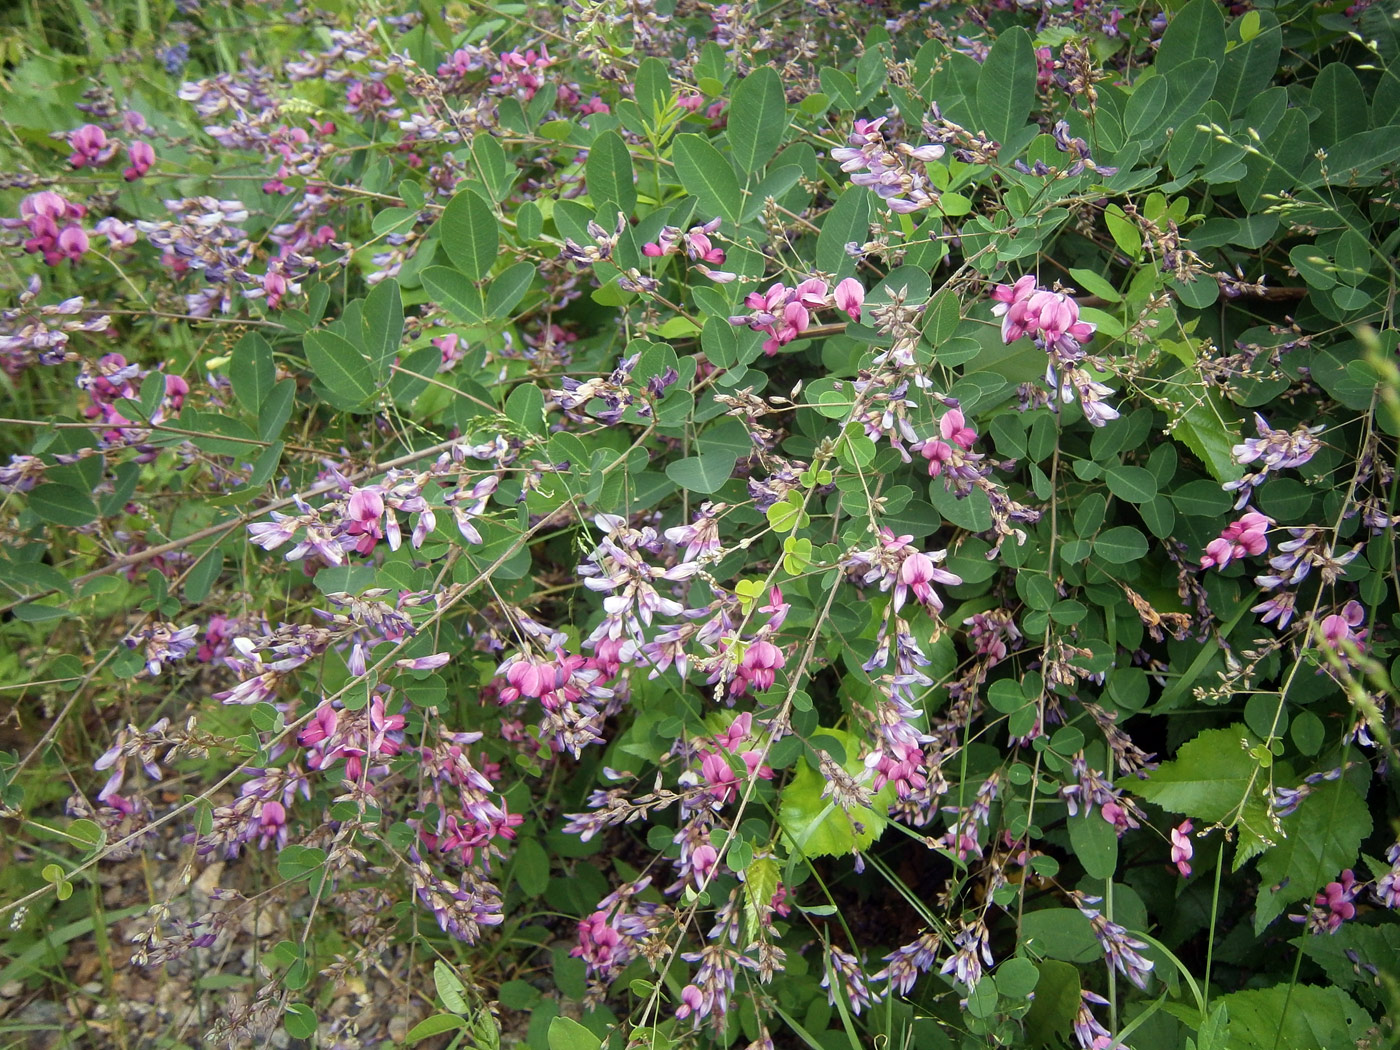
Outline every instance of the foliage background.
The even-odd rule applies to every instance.
[[[17,1045],[382,1044],[593,1046],[1097,1046],[1230,1048],[1390,1046],[1397,995],[1395,716],[1396,179],[1400,36],[1394,4],[821,3],[229,4],[20,5],[5,15],[4,443],[1,806],[0,1032]]]

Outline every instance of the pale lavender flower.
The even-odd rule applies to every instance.
[[[829,946],[827,952],[829,964],[820,983],[821,987],[828,989],[828,1003],[835,1006],[837,989],[830,979],[833,973],[838,976],[852,1012],[858,1016],[881,998],[880,993],[872,991],[869,986],[860,959],[834,946]]]
[[[994,961],[989,944],[989,934],[985,924],[980,918],[971,921],[961,920],[959,932],[954,936],[953,942],[958,950],[941,966],[940,973],[952,974],[970,990],[981,980],[986,968],[991,967]]]

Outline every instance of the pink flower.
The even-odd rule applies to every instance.
[[[349,520],[346,531],[349,536],[358,537],[352,547],[362,554],[369,554],[384,533],[381,524],[385,509],[382,493],[378,486],[352,489],[347,508]]]
[[[847,277],[838,283],[833,294],[836,307],[846,313],[852,320],[859,321],[861,317],[865,293],[863,287],[859,281],[852,277]]]
[[[691,855],[692,871],[695,877],[697,886],[702,886],[706,878],[714,868],[718,860],[718,853],[714,846],[707,843],[695,849]]]
[[[1333,649],[1340,651],[1344,642],[1359,646],[1367,634],[1365,630],[1357,630],[1364,621],[1365,615],[1363,608],[1355,599],[1347,602],[1340,614],[1332,614],[1324,618],[1318,626],[1320,639]]]
[[[106,132],[101,127],[89,123],[69,133],[68,143],[73,152],[68,160],[74,169],[91,165],[96,166],[106,163],[115,153],[116,145],[108,143]]]
[[[593,967],[606,967],[611,961],[621,941],[620,933],[608,924],[608,914],[604,911],[597,911],[587,919],[581,921],[578,928],[580,944],[570,951],[571,956],[581,957]]]
[[[1188,834],[1194,829],[1191,820],[1187,820],[1171,830],[1171,862],[1175,864],[1181,876],[1186,878],[1193,872],[1189,862],[1193,856],[1193,844]]]
[[[78,225],[69,225],[58,235],[57,242],[58,250],[63,257],[76,261],[89,249],[90,244],[86,232]]]
[[[944,466],[950,462],[953,457],[953,449],[948,443],[935,439],[929,439],[923,443],[918,452],[928,460],[928,472],[930,476],[935,477],[941,473]]]
[[[681,995],[682,1003],[676,1010],[675,1014],[678,1019],[683,1019],[703,1010],[704,1002],[704,996],[700,989],[694,984],[689,984],[682,989]]]
[[[1273,520],[1254,511],[1246,512],[1238,521],[1229,524],[1218,538],[1209,543],[1201,560],[1202,569],[1214,567],[1223,569],[1232,561],[1248,555],[1253,556],[1263,553],[1267,548],[1266,530],[1273,524]]]
[[[737,674],[731,686],[731,691],[736,694],[746,692],[750,685],[761,691],[771,688],[775,682],[776,671],[785,665],[785,655],[779,647],[764,639],[758,639],[749,644],[740,663]]]
[[[278,801],[270,800],[262,803],[257,816],[258,845],[261,850],[274,841],[279,848],[285,845],[287,840],[286,813],[284,806]]]
[[[133,181],[144,176],[148,172],[155,162],[155,154],[151,145],[143,141],[138,141],[131,144],[128,149],[128,156],[131,163],[124,171],[124,177],[126,181]]]
[[[311,720],[298,736],[298,743],[304,746],[310,746],[321,742],[335,734],[338,719],[336,711],[328,703],[324,703],[318,707]]]
[[[960,409],[952,408],[940,419],[940,433],[945,440],[965,450],[969,450],[975,442],[977,437],[976,433],[972,428],[965,426],[965,419]]]

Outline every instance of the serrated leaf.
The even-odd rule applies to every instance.
[[[1256,903],[1254,927],[1258,934],[1295,901],[1307,899],[1355,862],[1360,844],[1371,831],[1372,819],[1365,801],[1346,778],[1318,785],[1296,811],[1283,819],[1283,838],[1262,856],[1258,866],[1262,885]]]
[[[793,777],[782,790],[778,818],[779,824],[795,852],[804,857],[849,855],[854,849],[866,850],[880,835],[888,822],[885,813],[894,792],[894,783],[887,783],[873,798],[875,809],[857,806],[848,812],[821,795],[826,785],[825,778],[806,761],[797,764]],[[853,777],[865,774],[856,738],[841,730],[821,729],[815,742],[820,746],[822,737],[835,738],[845,752],[845,761],[840,763]]]
[[[455,195],[444,210],[438,222],[440,243],[457,270],[470,281],[480,280],[488,272],[495,261],[499,248],[499,230],[498,221],[487,202],[470,188],[464,188]]]
[[[1264,777],[1259,773],[1258,764],[1241,743],[1257,744],[1244,725],[1237,724],[1227,728],[1204,731],[1178,749],[1176,759],[1162,763],[1144,779],[1121,778],[1118,786],[1169,811],[1209,824],[1234,821],[1241,836],[1236,867],[1265,847],[1273,831],[1263,793]]]
[[[1337,1050],[1359,1046],[1363,1031],[1372,1023],[1369,1017],[1343,990],[1296,983],[1286,983],[1263,989],[1251,989],[1227,994],[1211,1001],[1224,1008],[1230,1023],[1229,1050],[1282,1050],[1286,1048],[1307,1048],[1311,1050]]]
[[[1176,414],[1172,434],[1185,444],[1205,466],[1215,480],[1220,483],[1236,480],[1243,476],[1244,470],[1234,459],[1231,450],[1237,442],[1241,423],[1233,409],[1212,389],[1193,392],[1200,397],[1193,396],[1187,409]]]
[[[681,134],[674,139],[672,158],[678,178],[683,188],[698,199],[702,212],[711,216],[717,215],[737,224],[742,217],[742,192],[736,175],[728,159],[703,137],[696,134]]]
[[[727,133],[734,159],[741,171],[749,175],[761,169],[775,153],[787,125],[786,102],[781,77],[771,66],[761,65],[748,74],[735,88],[728,112]]]

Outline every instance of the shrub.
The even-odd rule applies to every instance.
[[[180,3],[28,12],[8,39],[6,256],[12,296],[0,342],[10,389],[0,563],[11,750],[0,756],[8,927],[0,984],[31,1002],[76,985],[77,946],[102,959],[101,998],[145,1040],[259,1042],[274,1028],[325,1047],[404,1039],[487,1047],[860,1046],[1307,1047],[1381,1044],[1393,1036],[1400,867],[1393,789],[1397,329],[1397,24],[1390,4],[1188,3],[1126,11],[1101,4],[454,4],[365,13],[352,5]],[[188,989],[200,1017],[130,1013],[126,958]],[[376,973],[394,982],[393,1004],[368,989]],[[139,857],[148,889],[121,890]]]

